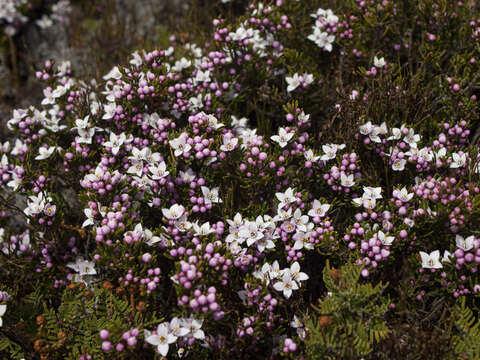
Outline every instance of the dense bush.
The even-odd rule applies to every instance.
[[[480,246],[480,198],[478,156],[478,5],[473,1],[332,1],[328,10],[322,1],[279,0],[267,3],[254,2],[236,22],[214,19],[211,39],[201,46],[172,37],[169,49],[135,52],[124,66],[116,66],[100,81],[82,81],[74,77],[68,63],[48,63],[36,76],[46,82],[41,107],[15,110],[7,125],[17,138],[1,146],[1,302],[0,354],[6,358],[72,359],[219,358],[320,358],[333,359],[452,358],[479,358],[479,327],[476,317],[478,309]]]

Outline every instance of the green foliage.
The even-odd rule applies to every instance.
[[[19,360],[24,358],[24,354],[20,345],[11,339],[6,336],[2,334],[0,334],[0,352],[5,352],[9,354],[11,359]]]
[[[347,264],[338,269],[332,269],[328,262],[323,271],[323,278],[329,294],[319,301],[318,306],[313,306],[316,314],[308,320],[307,327],[310,333],[306,341],[308,359],[353,359],[370,354],[375,344],[386,338],[390,332],[385,319],[390,300],[382,294],[388,285],[380,283],[374,286],[370,283],[363,284],[360,280],[361,268],[352,264]]]
[[[35,351],[41,354],[48,354],[49,358],[76,359],[85,354],[89,354],[96,359],[105,359],[106,354],[102,352],[100,347],[102,341],[99,336],[99,329],[106,329],[110,331],[112,340],[120,340],[123,331],[127,328],[143,328],[143,315],[133,307],[131,299],[124,299],[105,289],[99,287],[89,290],[81,284],[67,288],[64,292],[61,305],[56,309],[45,305],[43,313],[37,317],[38,331],[38,337],[34,343]],[[149,316],[149,323],[157,323],[162,320],[153,313]]]
[[[460,357],[471,359],[476,359],[480,358],[480,322],[471,309],[466,304],[466,299],[462,298],[459,303],[454,307],[454,316],[456,319],[455,324],[459,334],[451,338],[452,347],[454,347],[456,354]]]

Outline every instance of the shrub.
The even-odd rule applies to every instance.
[[[478,308],[480,244],[475,227],[479,224],[477,75],[477,6],[475,2],[425,1],[341,1],[324,10],[319,1],[277,1],[266,4],[255,1],[237,21],[214,19],[212,38],[200,46],[176,38],[168,49],[134,52],[126,65],[116,66],[98,82],[76,80],[68,64],[47,63],[36,76],[46,82],[41,107],[15,110],[7,125],[17,138],[2,145],[2,299],[1,351],[8,357],[71,358],[260,358],[327,356],[400,358],[410,353],[423,358],[469,356],[465,345],[454,346],[455,338],[470,343],[479,337],[469,312]],[[341,269],[336,281],[328,264]]]

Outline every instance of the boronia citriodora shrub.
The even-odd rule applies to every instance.
[[[479,122],[478,111],[480,6],[474,1],[424,0],[306,1],[255,1],[235,20],[214,19],[208,42],[196,44],[172,37],[172,46],[152,51],[139,50],[100,79],[89,81],[77,79],[68,63],[49,62],[35,75],[45,83],[41,106],[15,110],[7,123],[13,139],[1,144],[0,355],[6,359],[309,359],[480,358],[478,314],[480,247]]]

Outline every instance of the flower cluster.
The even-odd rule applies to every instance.
[[[453,308],[458,297],[472,298],[479,290],[480,241],[475,230],[479,221],[478,148],[474,141],[479,107],[466,77],[479,71],[477,62],[463,61],[440,47],[431,49],[444,66],[422,66],[412,49],[408,54],[391,47],[385,36],[399,36],[415,49],[436,45],[424,35],[406,33],[407,16],[391,3],[349,2],[335,10],[313,9],[311,3],[280,0],[266,4],[257,1],[247,7],[245,15],[234,21],[214,19],[212,40],[200,46],[181,40],[164,49],[134,52],[125,64],[113,67],[101,80],[87,83],[73,77],[69,63],[47,62],[36,78],[45,82],[40,106],[15,110],[6,125],[15,137],[0,146],[0,269],[5,278],[0,285],[0,303],[9,300],[8,311],[0,304],[3,325],[25,333],[25,340],[36,338],[31,348],[45,358],[113,358],[148,357],[243,358],[248,350],[270,357],[304,358],[316,331],[301,321],[317,307],[313,299],[337,299],[324,289],[336,288],[368,302],[364,291],[386,287],[381,302],[391,304],[389,318],[400,321],[397,313],[418,312],[417,304],[437,297]],[[327,262],[357,268],[361,285],[337,272],[321,276]],[[333,328],[326,314],[318,324],[327,339],[362,331],[355,323],[346,334]],[[458,51],[471,48],[470,25],[459,22],[462,31],[450,32],[462,40]],[[378,346],[390,329],[352,343],[364,344],[367,338]],[[320,59],[311,52],[312,41],[329,53]],[[440,32],[444,25],[432,27],[419,16],[418,27]],[[389,18],[372,27],[373,11]],[[315,19],[314,35],[307,35],[312,11]],[[368,320],[363,308],[348,311]],[[89,343],[68,334],[75,328]],[[433,78],[442,85],[427,93]],[[359,40],[352,36],[354,30],[366,35]],[[430,14],[416,3],[426,19]],[[443,71],[454,74],[445,81]]]

